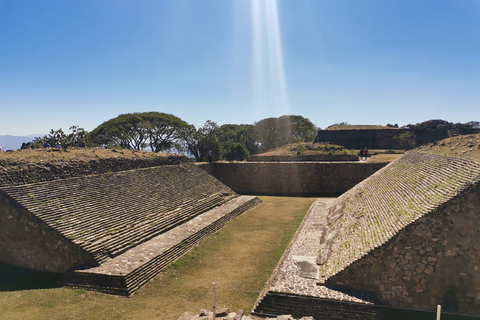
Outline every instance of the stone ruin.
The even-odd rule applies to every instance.
[[[0,261],[6,263],[35,270],[65,273],[63,284],[120,295],[130,295],[172,262],[207,237],[223,227],[226,223],[245,211],[259,204],[261,200],[252,196],[241,196],[193,164],[178,164],[54,180],[46,178],[41,182],[4,186],[0,188]]]
[[[382,319],[382,306],[433,311],[439,303],[446,312],[474,315],[480,315],[480,164],[469,160],[410,151],[336,199],[320,199],[313,205],[255,305],[254,314],[260,315],[291,314],[297,317],[310,315],[320,319]]]

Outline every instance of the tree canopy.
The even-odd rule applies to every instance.
[[[298,115],[285,115],[278,118],[267,118],[255,123],[257,137],[260,145],[261,151],[266,151],[293,142],[310,142],[315,138],[317,131],[312,122],[308,119]]]
[[[159,152],[171,150],[178,141],[181,131],[189,125],[186,122],[173,115],[159,112],[145,112],[143,113],[138,113],[122,114],[101,124],[89,134],[90,138],[97,144],[108,146],[115,145],[128,149],[144,149],[148,147],[154,152]]]
[[[220,159],[221,149],[220,142],[218,136],[219,127],[218,124],[212,121],[208,120],[203,126],[197,129],[193,125],[189,125],[182,129],[180,136],[180,144],[184,152],[187,152],[193,155],[198,162],[206,159],[208,150],[212,152],[214,161]]]
[[[222,150],[222,156],[227,160],[245,160],[250,155],[258,152],[258,142],[254,125],[247,125],[243,124],[239,125],[233,124],[224,124],[219,129],[219,139]]]

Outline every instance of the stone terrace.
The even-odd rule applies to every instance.
[[[131,295],[139,288],[163,269],[193,247],[220,229],[231,220],[242,213],[260,204],[262,200],[252,196],[239,196],[196,217],[139,245],[120,255],[103,263],[99,266],[80,270],[73,270],[64,277],[63,283],[66,285],[120,295]]]
[[[233,191],[206,173],[192,165],[188,165],[165,166],[114,173],[46,182],[13,187],[5,187],[1,189],[22,206],[49,226],[94,256],[99,263],[110,257],[113,257],[145,241],[237,196]]]
[[[320,241],[321,245],[318,256],[319,270],[319,283],[325,283],[328,279],[342,270],[374,249],[384,244],[402,229],[443,204],[480,180],[480,164],[467,160],[410,151],[401,158],[382,169],[337,199],[330,209],[327,216],[328,230],[323,233]]]

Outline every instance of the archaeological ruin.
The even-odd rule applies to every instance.
[[[40,176],[42,182],[25,183],[25,179],[34,176],[18,172],[9,184],[0,188],[0,262],[35,270],[64,273],[63,284],[121,295],[130,295],[164,268],[191,248],[222,227],[229,221],[245,211],[259,204],[260,200],[253,196],[241,196],[193,164],[183,163],[62,179],[55,179],[45,173]]]
[[[167,159],[162,163],[123,163],[116,172],[114,163],[90,164],[84,168],[72,168],[64,164],[41,169],[33,167],[0,174],[0,261],[31,269],[65,273],[62,284],[120,295],[130,295],[172,262],[237,216],[261,202],[254,194],[329,196],[316,199],[255,304],[253,313],[260,316],[291,314],[296,317],[311,316],[320,319],[385,319],[383,311],[386,307],[433,311],[439,303],[447,313],[480,315],[480,162],[413,150],[389,164],[353,161],[318,162],[314,161],[221,162],[195,165],[180,157]],[[477,144],[469,150],[480,148]]]
[[[434,310],[439,303],[448,312],[473,315],[480,315],[480,163],[464,159],[411,151],[383,168],[336,199],[318,199],[312,207],[256,304],[254,311],[259,315],[291,314],[295,316],[310,315],[320,319],[382,319],[381,306],[423,310]]]

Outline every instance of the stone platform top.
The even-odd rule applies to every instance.
[[[56,231],[91,254],[99,262],[122,253],[135,246],[237,196],[232,190],[193,164],[184,164],[172,166],[164,166],[99,175],[44,182],[18,186],[0,188],[0,192],[4,193]]]
[[[284,254],[266,285],[263,293],[257,301],[257,306],[264,294],[271,293],[281,293],[335,300],[365,304],[374,304],[374,296],[368,292],[355,290],[344,290],[339,288],[335,289],[317,284],[318,280],[318,266],[316,262],[318,251],[318,240],[326,230],[325,226],[328,209],[334,202],[336,198],[319,198],[312,205],[302,223]]]
[[[319,283],[325,283],[328,279],[368,253],[384,244],[402,229],[427,214],[433,214],[437,208],[470,187],[480,184],[480,164],[475,162],[463,159],[410,151],[403,156],[377,172],[335,200],[326,217],[327,229],[322,233],[317,261],[320,265],[319,270]]]

